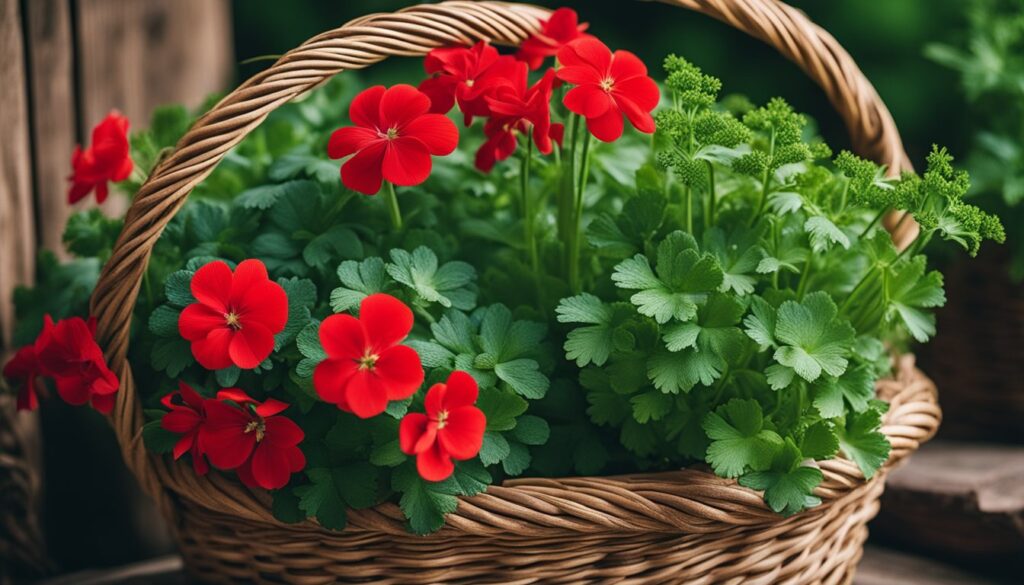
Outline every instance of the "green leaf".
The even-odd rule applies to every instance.
[[[169,275],[165,281],[165,295],[169,303],[176,307],[183,308],[195,302],[196,301],[191,292],[191,280],[194,272],[186,270],[179,270]]]
[[[112,251],[117,237],[123,226],[123,219],[107,217],[100,209],[91,209],[86,211],[75,213],[69,217],[63,233],[62,240],[68,252],[79,258],[97,257],[102,259],[107,258]]]
[[[816,383],[813,404],[824,418],[834,418],[843,416],[846,411],[844,407],[844,400],[854,412],[862,412],[868,407],[868,401],[873,398],[875,393],[874,380],[870,368],[865,365],[849,370],[839,377],[828,377]]]
[[[272,511],[274,518],[282,522],[292,524],[301,522],[306,519],[306,515],[300,507],[300,499],[288,488],[272,491]]]
[[[838,437],[832,425],[826,421],[818,421],[804,430],[802,440],[799,447],[803,456],[817,460],[831,459],[836,453],[839,447]]]
[[[742,476],[739,480],[739,484],[752,489],[763,490],[765,499],[772,510],[785,516],[790,516],[805,509],[819,505],[822,501],[812,493],[823,480],[823,474],[819,469],[801,465],[801,452],[791,441],[787,440],[785,445],[774,459],[770,471],[753,471]]]
[[[828,293],[820,291],[806,296],[802,302],[786,301],[778,309],[775,336],[782,344],[775,352],[773,357],[780,365],[792,369],[797,375],[810,382],[816,381],[823,372],[833,376],[840,376],[845,372],[854,340],[855,332],[849,324],[836,318],[838,310]]]
[[[649,358],[647,364],[649,378],[657,389],[663,392],[670,393],[688,392],[699,383],[706,386],[710,385],[722,374],[720,359],[707,352],[703,352],[692,349],[687,349],[679,352],[659,351]]]
[[[195,362],[189,342],[179,338],[161,338],[154,341],[151,356],[151,363],[156,371],[163,371],[171,378],[177,378],[183,370]]]
[[[891,446],[884,434],[880,432],[881,420],[881,414],[873,408],[861,413],[850,413],[847,417],[844,426],[839,429],[839,436],[840,448],[844,454],[858,465],[865,478],[870,479],[888,458]]]
[[[539,371],[539,366],[536,361],[529,359],[518,359],[510,361],[499,363],[494,366],[494,371],[498,378],[505,382],[518,393],[528,399],[538,399],[543,398],[550,384],[549,379]]]
[[[358,258],[363,256],[363,245],[354,231],[341,225],[335,225],[313,238],[304,248],[302,252],[303,259],[308,265],[318,268],[324,268],[331,262],[341,258]]]
[[[484,414],[486,418],[488,431],[509,431],[515,427],[517,418],[526,411],[528,404],[523,398],[512,392],[496,388],[480,388],[476,405]]]
[[[505,459],[510,453],[510,448],[509,443],[501,433],[493,431],[487,431],[484,435],[483,442],[479,454],[480,461],[486,466],[495,465]]]
[[[159,305],[150,315],[148,325],[150,332],[159,337],[179,337],[178,322],[180,315],[180,310],[168,305]]]
[[[921,254],[906,262],[893,267],[893,275],[889,281],[888,289],[889,295],[889,319],[901,321],[916,340],[923,343],[935,334],[935,316],[925,310],[943,306],[946,300],[944,292],[942,275],[936,271],[926,272],[926,258]]]
[[[438,484],[438,488],[448,493],[464,496],[472,496],[483,492],[491,483],[492,477],[480,461],[470,460],[457,462],[453,473],[449,478]]]
[[[296,180],[278,184],[262,185],[245,190],[236,197],[235,202],[245,208],[264,210],[270,209],[281,197],[314,197],[320,194],[320,188],[316,183],[306,180]]]
[[[269,178],[274,181],[284,181],[298,177],[307,177],[327,185],[337,182],[340,175],[340,163],[306,154],[288,154],[275,159],[268,172]]]
[[[660,420],[670,412],[673,404],[673,400],[671,396],[660,391],[652,390],[634,396],[629,400],[632,405],[633,418],[638,422],[645,424],[651,421],[655,421]]]
[[[505,473],[510,476],[516,476],[520,475],[528,469],[532,460],[531,454],[526,446],[520,443],[513,441],[509,441],[510,452],[502,461],[502,467]]]
[[[170,453],[175,445],[181,437],[180,435],[173,433],[162,428],[161,424],[161,420],[154,420],[147,423],[143,426],[142,433],[144,443],[147,450],[155,454],[163,454]]]
[[[386,266],[388,274],[398,282],[410,288],[426,303],[437,303],[446,308],[452,307],[466,311],[473,309],[476,304],[476,290],[471,286],[477,275],[472,266],[464,262],[456,261],[449,262],[439,267],[436,254],[430,249],[421,245],[411,253],[396,248],[390,252],[391,263]]]
[[[537,446],[546,444],[550,435],[550,429],[547,421],[539,417],[531,415],[526,415],[519,418],[516,425],[511,434],[515,439],[524,444]]]
[[[358,509],[371,507],[378,502],[378,492],[379,470],[368,463],[352,463],[332,468],[310,468],[305,471],[312,484],[295,488],[294,492],[299,498],[299,506],[309,517],[316,517],[317,521],[326,528],[337,530],[343,530],[347,521],[347,508]]]
[[[299,333],[296,337],[296,345],[304,359],[299,362],[296,367],[296,373],[303,378],[310,378],[313,374],[315,368],[319,363],[327,358],[327,355],[321,344],[319,337],[319,322],[312,319]]]
[[[707,460],[718,475],[725,477],[738,477],[748,470],[759,471],[767,470],[783,442],[781,437],[773,431],[765,428],[761,406],[756,400],[733,399],[706,416],[703,423],[703,428],[712,441],[707,451]]]
[[[750,230],[738,230],[728,236],[718,227],[706,231],[703,240],[705,249],[715,255],[723,271],[723,280],[719,292],[732,292],[741,296],[753,293],[756,281],[754,274],[766,252],[757,244],[765,229],[760,227]]]
[[[776,310],[761,297],[753,297],[751,304],[751,314],[746,317],[743,322],[746,327],[745,333],[759,345],[762,351],[770,347],[776,347],[775,335],[776,321]]]
[[[278,283],[286,293],[288,302],[288,317],[284,329],[275,336],[275,350],[279,350],[296,337],[298,333],[304,329],[311,319],[311,311],[317,300],[317,290],[312,280],[293,277],[278,279]]]
[[[599,298],[587,292],[576,296],[562,299],[556,309],[557,319],[560,323],[583,323],[592,325],[584,327],[577,327],[568,333],[564,346],[566,353],[566,359],[575,361],[577,366],[581,368],[591,363],[600,366],[606,362],[614,347],[613,338],[614,329],[610,326],[614,312],[611,307],[602,303]]]
[[[374,448],[371,452],[369,458],[369,462],[373,465],[380,467],[394,467],[406,461],[407,457],[401,450],[399,440],[395,439]]]
[[[385,292],[390,282],[383,259],[376,257],[372,257],[359,262],[348,260],[344,261],[339,265],[337,273],[342,285],[331,292],[330,301],[332,309],[335,313],[343,313],[356,309],[365,297],[376,293]]]
[[[656,274],[646,256],[639,254],[618,264],[614,269],[612,280],[620,288],[640,291],[631,296],[631,301],[641,314],[654,318],[659,323],[666,323],[672,318],[682,321],[689,321],[696,316],[698,302],[702,302],[707,293],[716,290],[722,285],[724,277],[717,260],[710,254],[700,254],[695,241],[691,235],[677,231],[666,237],[658,247]]]
[[[455,511],[458,505],[458,499],[453,495],[444,491],[440,484],[431,484],[419,477],[413,466],[405,465],[396,469],[392,476],[392,483],[394,490],[403,493],[398,504],[409,523],[409,527],[412,532],[423,535],[436,531],[444,525],[445,515]]]
[[[812,216],[804,223],[804,229],[808,232],[812,248],[817,254],[826,251],[836,244],[840,245],[845,249],[850,249],[850,242],[848,236],[841,230],[830,220],[823,216]]]
[[[215,377],[218,384],[221,388],[227,388],[234,387],[238,381],[242,370],[236,366],[230,366],[230,367],[218,370],[215,371]]]

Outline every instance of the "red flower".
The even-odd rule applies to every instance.
[[[95,323],[92,319],[88,322],[78,317],[61,320],[55,325],[48,314],[44,321],[44,329],[35,342],[34,349],[42,374],[55,380],[58,394],[66,402],[73,405],[90,404],[98,411],[107,415],[111,412],[119,385],[118,379],[108,367],[102,352],[94,337]]]
[[[90,191],[96,189],[96,198],[99,203],[104,202],[108,195],[108,181],[118,182],[128,178],[133,168],[133,163],[130,157],[127,133],[129,125],[128,119],[115,110],[110,113],[93,129],[91,146],[83,150],[80,145],[75,148],[72,157],[73,172],[69,179],[72,183],[68,195],[69,204],[74,204],[87,196]]]
[[[577,39],[584,38],[593,39],[591,35],[583,33],[588,28],[588,23],[578,23],[578,15],[573,9],[563,7],[554,11],[549,18],[541,23],[541,31],[526,39],[520,46],[515,58],[526,62],[531,70],[535,70],[541,66],[545,58],[555,56],[562,47]]]
[[[276,416],[290,405],[274,399],[258,402],[239,389],[224,389],[217,393],[217,398],[205,400],[206,423],[200,427],[201,448],[213,466],[224,470],[235,469],[242,482],[247,486],[268,489],[278,489],[288,484],[291,474],[302,470],[306,463],[304,455],[297,445],[305,438],[302,429],[293,421],[285,417]]]
[[[419,89],[431,99],[431,112],[444,114],[451,110],[456,101],[465,118],[465,124],[470,126],[473,116],[488,116],[489,112],[485,97],[496,86],[505,83],[515,62],[513,58],[499,55],[497,49],[482,40],[470,48],[464,47],[441,48],[430,51],[424,59],[425,72],[433,76],[420,83]]]
[[[191,342],[192,353],[203,367],[212,370],[222,369],[234,365],[245,370],[255,368],[270,355],[274,347],[274,336],[284,329],[288,316],[288,303],[286,293],[280,285],[269,280],[265,265],[259,260],[249,259],[240,263],[233,273],[224,261],[216,261],[206,264],[195,273],[191,282],[191,291],[197,302],[183,309],[178,322],[179,331],[183,338]]]
[[[584,116],[589,130],[599,140],[610,142],[619,138],[623,131],[623,114],[640,132],[651,133],[655,130],[654,121],[650,113],[659,102],[659,90],[655,82],[647,74],[646,66],[632,53],[620,50],[613,53],[602,43],[595,39],[580,39],[558,51],[558,58],[563,66],[557,72],[558,78],[576,86],[565,95],[564,104],[571,111]]]
[[[5,378],[18,388],[18,395],[16,405],[16,410],[35,410],[38,406],[38,398],[36,393],[38,377],[42,375],[41,368],[37,358],[34,345],[29,345],[20,348],[4,367],[2,373]]]
[[[350,107],[350,117],[355,126],[340,128],[333,133],[328,143],[328,156],[335,160],[354,154],[341,168],[341,181],[349,188],[369,196],[377,193],[385,179],[396,185],[409,186],[420,184],[429,176],[432,166],[431,156],[446,156],[455,150],[458,140],[458,132],[455,124],[444,115],[429,112],[432,103],[428,96],[410,85],[395,85],[389,89],[379,86],[368,88],[354,98]]]
[[[412,348],[399,344],[407,337],[413,326],[413,312],[396,298],[385,294],[374,294],[365,298],[360,305],[359,318],[344,314],[330,316],[321,323],[319,334],[321,342],[328,356],[314,371],[314,386],[320,398],[362,418],[369,418],[384,412],[389,401],[405,399],[414,394],[425,379],[419,356]]]
[[[417,469],[421,477],[429,481],[441,481],[449,477],[455,469],[452,459],[467,460],[477,455],[481,448],[487,419],[482,411],[475,406],[478,394],[477,383],[468,373],[456,371],[449,376],[446,384],[435,384],[428,390],[424,404],[426,413],[409,413],[402,419],[399,430],[401,450],[407,455],[417,455]]]
[[[504,160],[513,154],[518,144],[516,132],[532,132],[532,138],[540,153],[546,155],[552,152],[552,141],[562,143],[563,125],[551,123],[550,100],[555,79],[553,70],[549,70],[532,86],[527,88],[527,66],[523,63],[517,63],[516,73],[510,77],[510,83],[495,88],[493,95],[486,98],[491,111],[491,116],[484,129],[488,139],[476,153],[476,167],[488,173],[497,161]]]
[[[184,382],[179,382],[179,390],[164,396],[161,403],[171,411],[162,416],[161,425],[166,431],[182,435],[173,448],[173,455],[176,460],[181,458],[187,451],[191,454],[194,471],[199,475],[205,475],[208,471],[209,465],[201,449],[199,438],[200,429],[206,421],[205,402],[204,398]]]

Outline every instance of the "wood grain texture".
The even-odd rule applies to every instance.
[[[121,110],[129,119],[133,128],[144,127],[153,108],[161,104],[182,102],[191,107],[199,106],[206,95],[226,89],[233,67],[230,5],[228,0],[151,0],[143,1],[107,0],[75,0],[78,4],[78,41],[82,121],[79,129],[90,129],[113,108]]]
[[[56,252],[60,258],[65,257],[61,240],[64,225],[71,211],[67,203],[68,175],[70,171],[70,156],[78,139],[75,105],[75,86],[72,25],[70,0],[34,0],[26,3],[26,13],[32,124],[32,145],[38,240],[42,247]]]
[[[31,186],[31,172],[25,64],[22,40],[21,15],[18,0],[0,0],[0,105],[0,126],[5,134],[0,143],[0,296],[0,347],[7,347],[13,328],[14,311],[11,294],[16,285],[29,283],[33,277],[35,246],[34,217]]]

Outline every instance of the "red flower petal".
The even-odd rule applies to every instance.
[[[365,338],[364,323],[350,315],[342,314],[328,316],[320,325],[319,336],[322,345],[329,357],[336,358],[343,358],[351,360],[356,360],[364,357],[369,343]]]
[[[192,341],[191,349],[194,356],[201,366],[209,370],[216,370],[230,367],[233,363],[229,351],[233,336],[233,332],[227,328],[211,330],[205,338]]]
[[[431,155],[447,155],[452,153],[457,146],[459,136],[457,127],[448,117],[438,114],[425,114],[409,122],[403,129],[403,135],[417,139],[425,145]]]
[[[93,395],[90,402],[93,409],[102,414],[108,415],[112,412],[116,399],[114,394],[103,394],[101,395]]]
[[[457,370],[452,372],[449,376],[446,382],[446,392],[444,398],[444,407],[447,409],[454,409],[459,407],[472,405],[476,402],[478,395],[478,386],[474,378],[466,372]]]
[[[385,131],[390,128],[402,129],[406,124],[417,117],[427,113],[431,106],[431,100],[424,94],[409,84],[398,84],[389,88],[382,96],[380,102],[379,130]]]
[[[584,66],[564,66],[557,70],[556,74],[558,79],[568,83],[576,85],[589,84],[599,84],[604,78],[597,70],[592,67],[583,65]]]
[[[386,409],[388,401],[386,390],[380,380],[368,370],[358,369],[349,380],[345,390],[345,396],[346,402],[351,412],[360,418],[366,419],[381,414]]]
[[[233,307],[239,315],[240,321],[243,329],[253,322],[257,323],[268,329],[271,333],[276,334],[282,331],[287,323],[288,315],[288,298],[283,288],[278,283],[265,280],[246,289],[239,294],[237,301],[233,299]]]
[[[288,452],[295,447],[277,447],[264,441],[256,446],[249,469],[256,484],[263,489],[277,489],[286,486],[291,476],[291,467]]]
[[[657,106],[660,100],[660,91],[655,81],[649,77],[637,77],[621,81],[616,80],[614,92],[617,98],[620,96],[624,96],[635,103],[639,108],[645,112],[649,112]]]
[[[201,303],[193,303],[183,309],[178,319],[178,329],[181,336],[188,341],[195,341],[206,338],[210,332],[216,329],[228,329],[224,313]]]
[[[418,452],[416,448],[422,438],[427,435],[427,429],[429,422],[427,415],[420,413],[408,413],[401,419],[399,430],[399,438],[400,448],[402,452],[408,455],[413,455]]]
[[[191,409],[179,407],[165,414],[161,420],[161,427],[166,430],[178,434],[189,433],[197,428],[202,421],[199,413]]]
[[[345,397],[345,389],[358,366],[354,360],[347,358],[340,359],[326,359],[316,366],[313,377],[314,387],[319,397],[326,402],[336,404],[343,410],[349,410]]]
[[[618,83],[625,80],[636,77],[647,77],[647,67],[636,55],[631,52],[624,50],[618,50],[614,52],[610,68],[611,77]]]
[[[396,185],[403,186],[412,186],[420,184],[428,178],[432,167],[430,154],[426,146],[418,140],[411,138],[401,137],[391,141],[385,151],[382,167],[383,178]]]
[[[328,144],[328,156],[333,159],[339,159],[350,155],[367,146],[372,142],[376,140],[381,140],[376,130],[357,126],[339,128],[331,134]]]
[[[460,460],[470,459],[478,454],[480,450],[486,425],[486,417],[476,406],[463,406],[449,411],[445,427],[438,431],[438,440],[444,450],[454,458]]]
[[[595,137],[604,142],[611,142],[616,140],[622,135],[624,126],[623,117],[622,113],[616,108],[610,108],[604,115],[597,117],[587,119],[587,125],[588,129]]]
[[[427,414],[431,419],[436,420],[440,412],[445,409],[445,396],[447,389],[446,384],[440,383],[432,385],[427,392],[424,401],[424,407]]]
[[[270,444],[281,447],[294,447],[304,440],[304,433],[300,426],[289,418],[267,414],[266,415],[265,425],[266,433],[263,443]],[[278,402],[271,399],[266,402]]]
[[[418,89],[426,95],[427,95],[431,102],[430,112],[440,114],[445,114],[451,110],[455,103],[455,95],[456,87],[459,83],[457,79],[451,76],[445,75],[441,75],[429,78],[420,83]]]
[[[197,270],[193,276],[190,285],[192,294],[199,302],[226,314],[233,278],[232,271],[224,261],[215,261],[206,264]]]
[[[381,99],[387,89],[382,84],[368,88],[361,92],[352,100],[349,111],[349,117],[355,125],[376,130],[380,125],[379,113]]]
[[[374,369],[378,378],[383,382],[388,400],[401,400],[413,395],[422,385],[424,378],[424,373],[418,353],[410,347],[402,345],[398,345],[385,350],[380,354]]]
[[[435,443],[431,448],[424,451],[417,456],[417,471],[424,480],[436,482],[445,480],[454,472],[454,465],[448,454],[444,452],[439,443]]]
[[[381,170],[388,141],[382,141],[371,144],[358,152],[342,165],[341,170],[342,182],[350,189],[368,195],[374,195],[380,190],[383,179],[382,170]]]
[[[229,355],[233,363],[241,369],[252,369],[258,367],[270,354],[273,350],[275,341],[274,334],[260,323],[254,322],[244,324],[242,328],[234,332],[229,345]]]
[[[246,259],[237,265],[232,275],[232,279],[230,290],[229,300],[232,305],[238,302],[245,294],[249,289],[261,283],[267,282],[269,278],[266,267],[263,262],[257,259]]]
[[[200,430],[201,447],[212,465],[221,469],[233,469],[243,464],[251,455],[255,447],[256,437],[254,432],[244,433],[247,424],[252,420],[249,415],[240,409],[215,400],[208,400],[206,404],[207,422]]]
[[[379,352],[404,340],[412,330],[414,319],[413,313],[403,302],[392,296],[382,293],[376,293],[363,299],[360,305],[359,320],[363,325],[367,338],[367,343],[375,352]]]
[[[558,54],[558,60],[565,67],[588,66],[593,68],[600,74],[606,74],[610,69],[612,54],[609,48],[600,41],[592,37],[585,37],[574,41],[560,50]]]
[[[623,97],[616,97],[616,103],[635,128],[640,131],[646,133],[653,133],[655,129],[655,124],[653,118],[649,112],[641,108],[634,102],[630,99]]]
[[[590,119],[605,115],[610,110],[615,110],[613,100],[610,95],[593,85],[585,85],[571,88],[566,94],[563,100],[564,105],[571,111]],[[616,110],[615,115],[620,115]]]

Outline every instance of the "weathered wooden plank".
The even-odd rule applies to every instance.
[[[77,125],[75,107],[75,86],[71,8],[69,0],[35,0],[26,3],[26,9],[32,125],[32,145],[38,236],[40,245],[63,256],[61,237],[64,225],[71,210],[67,204],[67,177],[70,172],[70,157],[77,139]]]
[[[924,558],[869,545],[859,565],[853,581],[853,585],[997,585],[1011,582],[979,575],[953,567],[943,562]]]
[[[19,1],[15,0],[0,0],[0,105],[0,126],[5,134],[0,143],[0,346],[8,346],[13,327],[14,314],[11,293],[16,285],[30,282],[33,276],[35,248],[34,216],[32,199],[30,153],[26,82]]]
[[[85,131],[100,121],[113,107],[122,110],[135,128],[146,125],[151,111],[155,106],[171,102],[183,102],[189,106],[197,106],[209,93],[225,90],[233,69],[230,7],[228,0],[154,0],[127,2],[123,0],[76,0],[78,4],[78,41],[82,119],[79,127]]]
[[[873,527],[874,533],[890,541],[949,558],[967,561],[990,561],[1024,568],[1021,555],[1024,551],[1024,446],[936,441],[926,445],[909,460],[908,464],[890,475],[882,502],[882,510]]]

